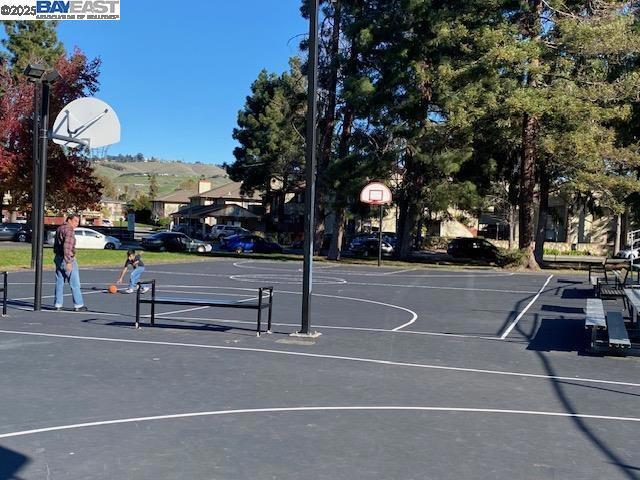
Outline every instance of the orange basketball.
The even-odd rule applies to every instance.
[[[110,294],[114,294],[117,293],[118,290],[116,286],[112,284],[108,286],[108,291]]]

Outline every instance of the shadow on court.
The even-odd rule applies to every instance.
[[[584,320],[576,319],[540,319],[537,313],[531,328],[527,333],[520,324],[515,329],[530,341],[527,350],[535,352],[543,367],[546,375],[551,376],[551,384],[555,395],[563,407],[564,412],[575,415],[580,413],[565,391],[565,386],[570,385],[575,388],[577,384],[554,378],[559,375],[552,363],[553,357],[547,356],[550,351],[576,351],[580,354],[584,349],[585,342]],[[622,460],[616,451],[607,442],[602,432],[590,426],[585,419],[572,416],[571,420],[575,426],[590,443],[607,459],[609,464],[614,465],[623,477],[632,480],[639,480],[640,466],[630,465]],[[577,387],[588,388],[595,388],[589,385],[578,384]],[[572,291],[587,292],[583,289],[568,289]],[[561,296],[565,299],[566,289]]]
[[[17,475],[20,470],[27,465],[30,461],[26,456],[19,453],[0,446],[0,480],[22,480],[22,478]]]
[[[530,341],[527,350],[546,352],[556,351],[584,353],[585,343],[584,320],[580,319],[554,318],[543,318],[540,322],[534,337]]]
[[[249,332],[255,336],[256,328],[248,328],[236,325],[230,326],[200,322],[195,322],[189,319],[188,323],[174,318],[168,318],[156,317],[156,323],[152,326],[143,320],[140,324],[141,328],[187,331],[226,332],[230,333],[239,332]],[[83,319],[81,323],[94,324],[98,324],[102,326],[106,326],[131,329],[133,326],[133,322],[107,321],[103,319],[93,318],[88,319]],[[167,323],[158,323],[163,320]],[[272,333],[279,333],[274,331]]]

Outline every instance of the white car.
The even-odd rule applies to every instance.
[[[81,249],[120,249],[122,245],[120,240],[114,237],[105,235],[89,228],[80,227],[75,229],[76,248]]]
[[[615,257],[618,258],[626,259],[630,260],[634,260],[638,258],[640,253],[640,249],[639,248],[635,248],[628,246],[626,246],[616,253]]]

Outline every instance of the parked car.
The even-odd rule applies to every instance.
[[[460,237],[451,241],[448,246],[447,253],[453,257],[460,258],[482,259],[491,260],[497,259],[499,255],[499,249],[487,240],[480,238],[466,238]]]
[[[102,226],[109,227],[113,227],[113,223],[108,219],[103,219],[101,223],[102,223]]]
[[[380,242],[378,238],[373,238],[369,237],[362,240],[358,239],[354,243],[353,239],[349,247],[349,253],[355,256],[370,257],[377,257],[378,255]],[[383,240],[382,243],[382,256],[391,256],[394,252],[394,247],[389,243]]]
[[[197,252],[202,253],[211,252],[213,248],[211,244],[203,241],[193,239],[185,234],[178,232],[163,231],[143,238],[141,241],[141,245],[144,249],[149,250],[183,252]]]
[[[90,228],[80,227],[75,229],[76,248],[81,249],[120,249],[122,245],[120,240],[114,237],[105,235]]]
[[[32,233],[30,225],[22,223],[0,223],[0,240],[4,240],[22,242],[26,242],[31,240],[31,233]]]
[[[383,230],[382,234],[384,242],[385,241],[395,248],[397,243],[397,234],[394,232],[384,232]]]
[[[624,259],[633,260],[637,259],[640,255],[640,248],[635,248],[630,246],[626,246],[620,250],[616,253],[614,257]]]
[[[282,246],[274,242],[270,242],[259,236],[250,234],[248,235],[235,235],[227,237],[221,237],[221,248],[225,251],[239,253],[247,252],[260,253],[282,253],[283,250]]]
[[[230,225],[214,225],[211,230],[211,232],[206,236],[211,239],[217,239],[234,235],[247,235],[252,233],[250,231],[242,227]]]

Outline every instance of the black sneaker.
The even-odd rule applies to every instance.
[[[80,307],[75,307],[74,310],[76,312],[84,312],[88,311],[88,308],[84,305]]]

